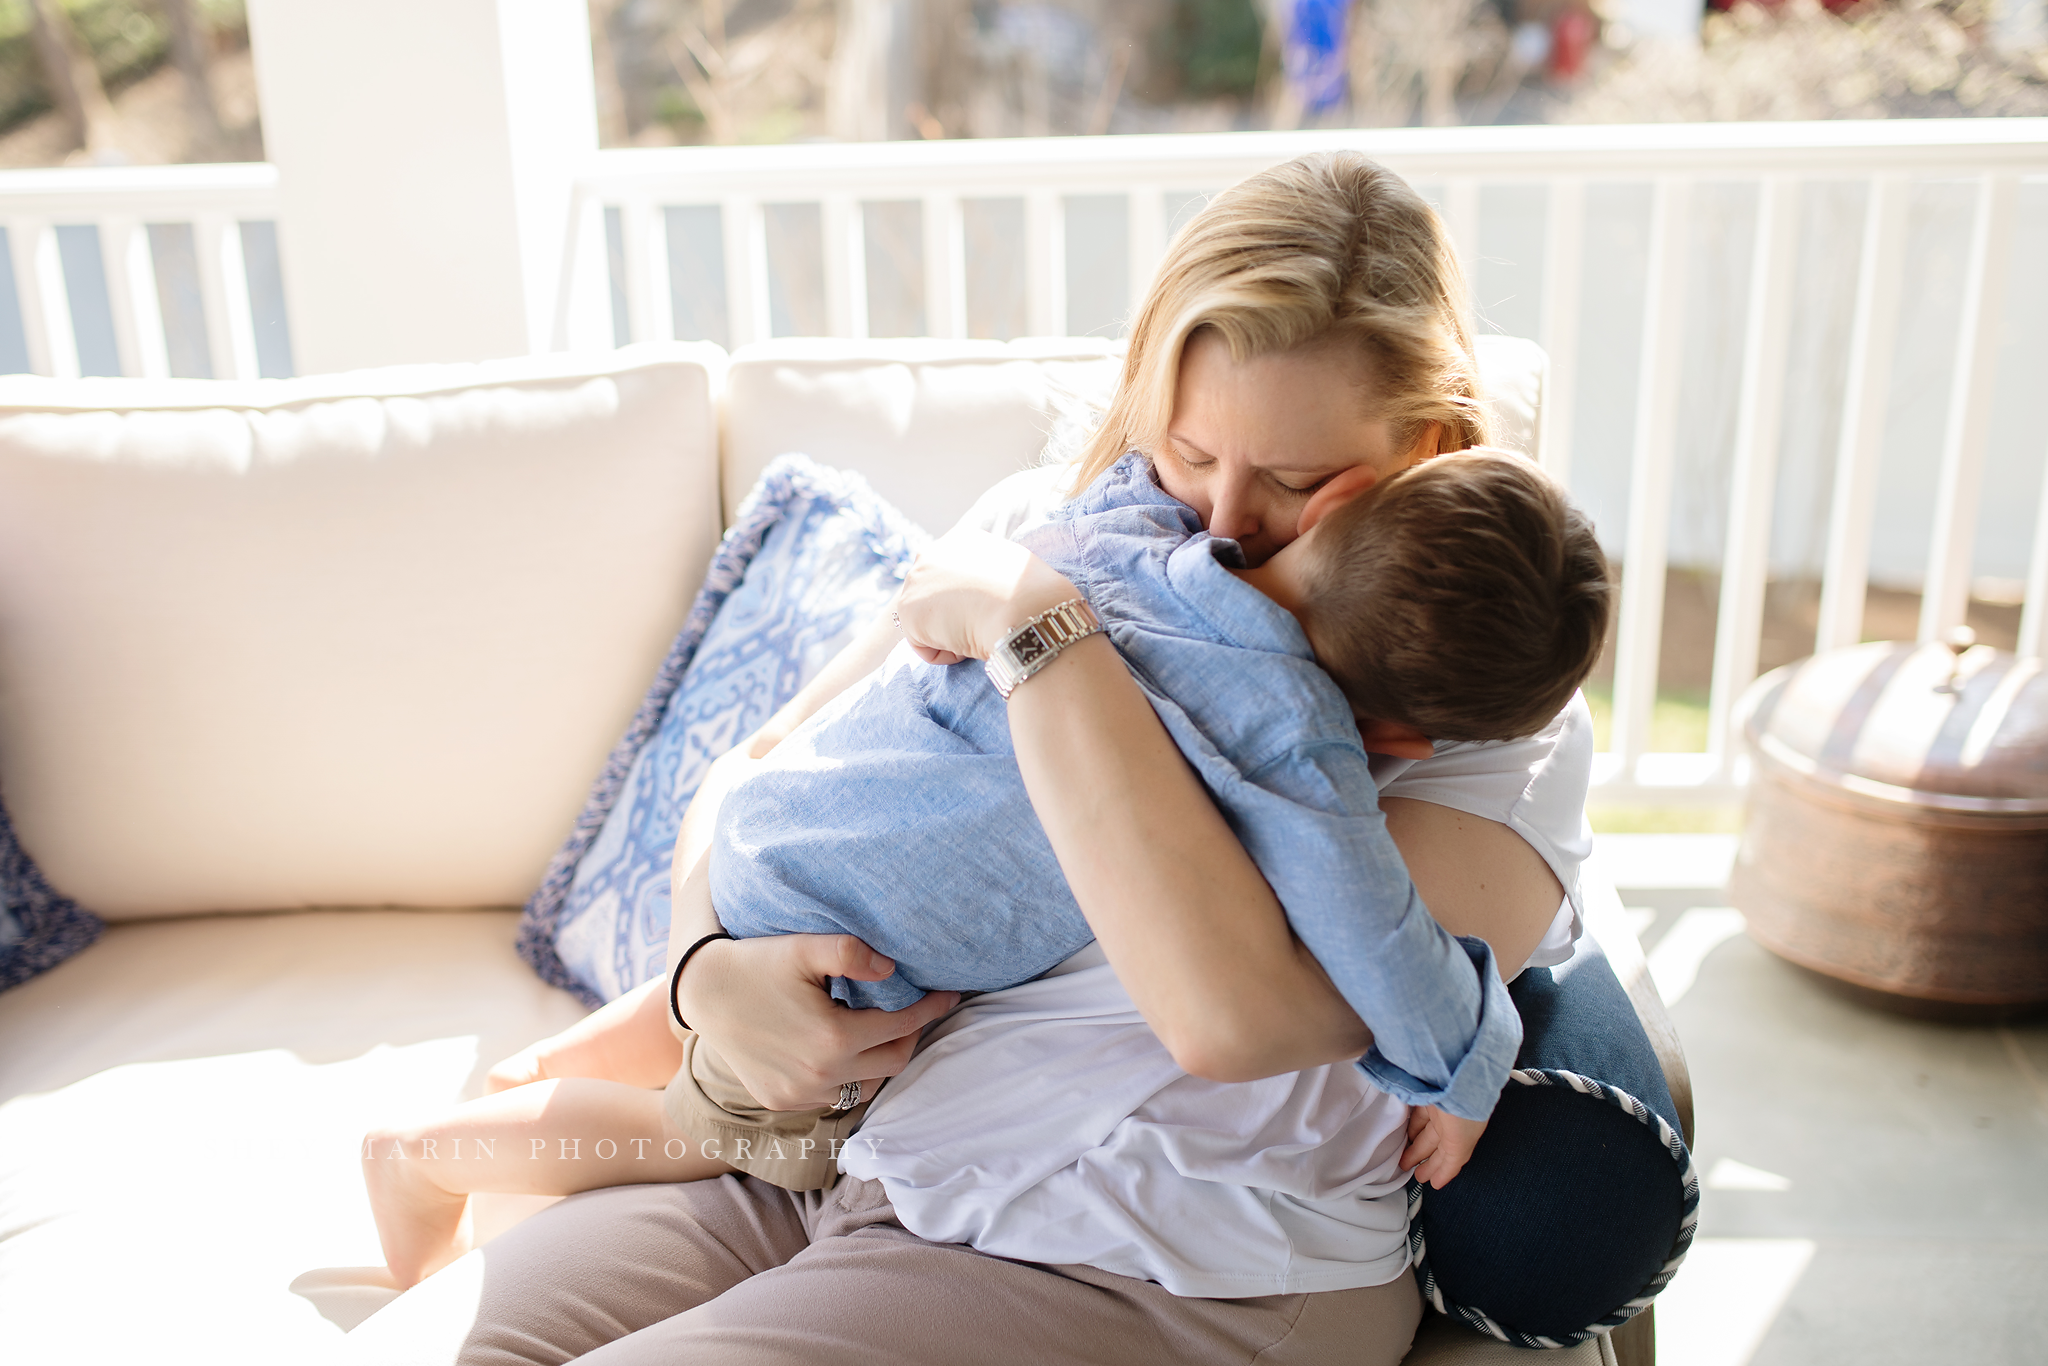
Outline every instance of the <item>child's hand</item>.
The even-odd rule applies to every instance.
[[[1450,1115],[1435,1107],[1412,1107],[1408,1119],[1408,1143],[1400,1159],[1400,1166],[1435,1189],[1442,1189],[1462,1169],[1487,1126],[1487,1122],[1469,1120]]]

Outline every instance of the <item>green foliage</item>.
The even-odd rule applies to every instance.
[[[61,0],[75,30],[91,52],[103,83],[112,89],[130,83],[151,72],[168,57],[170,29],[158,8],[146,0]],[[51,104],[32,37],[33,16],[25,0],[0,0],[0,131],[48,109]],[[199,9],[215,33],[241,35],[247,28],[244,0],[200,0]]]
[[[656,93],[653,114],[655,121],[668,125],[683,136],[702,130],[707,121],[703,112],[687,88],[679,84],[664,86]]]
[[[1694,753],[1706,751],[1709,726],[1708,710],[1704,696],[1686,692],[1659,692],[1652,711],[1649,748],[1653,752]],[[1612,709],[1611,686],[1604,684],[1586,686],[1584,693],[1593,716],[1596,750],[1604,751],[1610,748]]]
[[[1664,806],[1598,802],[1587,804],[1587,818],[1596,834],[1732,834],[1741,832],[1743,811],[1739,806],[1715,805],[1686,805]]]
[[[1157,33],[1155,59],[1159,66],[1178,75],[1179,94],[1187,98],[1245,97],[1251,95],[1259,77],[1262,40],[1261,18],[1251,0],[1173,0],[1169,20]]]

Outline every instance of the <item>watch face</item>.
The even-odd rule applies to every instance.
[[[1028,666],[1048,653],[1049,648],[1042,634],[1035,628],[1021,634],[1010,643],[1010,650],[1020,666]]]

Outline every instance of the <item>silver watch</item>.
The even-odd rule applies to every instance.
[[[1086,601],[1076,597],[1032,618],[1006,635],[992,650],[986,662],[986,672],[1001,698],[1007,701],[1020,684],[1051,662],[1061,651],[1080,640],[1103,631],[1102,623]]]

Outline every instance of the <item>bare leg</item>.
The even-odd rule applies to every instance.
[[[705,1157],[690,1136],[667,1123],[661,1092],[603,1080],[573,1078],[545,1081],[481,1097],[424,1124],[381,1128],[366,1135],[361,1161],[388,1268],[401,1286],[410,1286],[468,1250],[466,1219],[467,1195],[477,1191],[562,1195],[609,1186],[694,1181],[732,1171],[724,1162]]]
[[[561,1032],[525,1048],[491,1068],[484,1087],[489,1093],[544,1080],[574,1077],[604,1078],[652,1088],[663,1087],[680,1066],[682,1047],[670,1026],[666,976],[652,980],[606,1005]]]

